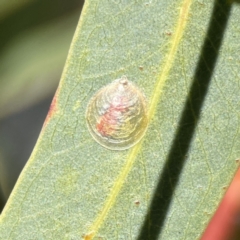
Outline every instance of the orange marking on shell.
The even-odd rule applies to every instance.
[[[98,122],[96,127],[98,131],[101,135],[106,137],[111,136],[119,125],[120,124],[122,124],[119,121],[118,116],[121,116],[126,110],[122,102],[124,100],[120,99],[121,102],[115,106],[112,103],[110,106],[107,110],[105,114],[100,118],[100,122],[99,123]]]

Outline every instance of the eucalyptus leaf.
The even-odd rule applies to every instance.
[[[200,237],[223,195],[225,187],[229,184],[238,166],[235,160],[240,156],[239,110],[240,106],[239,63],[240,10],[239,5],[228,3],[222,0],[214,1],[169,0],[151,1],[86,1],[77,29],[75,33],[59,86],[36,146],[27,165],[21,175],[0,219],[0,239],[142,239],[146,240],[163,239],[171,240],[182,239],[196,239]],[[148,101],[149,127],[143,139],[132,148],[122,151],[112,151],[101,146],[93,139],[88,131],[85,118],[87,104],[96,91],[124,74],[143,91]]]

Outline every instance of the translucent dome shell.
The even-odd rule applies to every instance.
[[[114,150],[122,150],[130,148],[138,142],[143,136],[147,128],[148,122],[145,97],[141,91],[131,82],[125,77],[115,80],[98,91],[91,99],[87,107],[86,118],[89,131],[93,138],[102,146]]]

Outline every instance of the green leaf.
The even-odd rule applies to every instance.
[[[238,69],[240,58],[239,54],[240,14],[239,5],[228,4],[223,1],[193,1],[189,0],[175,1],[104,1],[86,1],[69,53],[62,78],[37,144],[2,214],[0,221],[0,239],[7,239],[115,239],[198,239],[216,208],[237,167],[236,160],[239,156],[239,124],[240,90]],[[93,140],[87,129],[85,118],[86,107],[92,95],[99,89],[122,75],[126,76],[143,90],[148,101],[149,127],[142,141],[129,150],[121,151],[112,151],[104,148]]]

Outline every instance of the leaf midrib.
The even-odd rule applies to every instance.
[[[174,62],[175,57],[187,23],[187,19],[189,15],[192,0],[183,0],[180,10],[180,13],[176,25],[176,29],[171,42],[168,54],[167,53],[166,59],[158,75],[156,86],[151,99],[148,114],[150,122],[152,120],[156,111],[157,106],[160,100],[163,89],[171,68]],[[122,170],[118,176],[114,184],[108,197],[103,205],[102,209],[98,215],[95,220],[89,228],[89,231],[84,237],[85,240],[89,240],[94,238],[98,231],[101,227],[108,213],[114,204],[119,193],[120,192],[124,182],[128,175],[131,170],[135,160],[142,147],[143,138],[138,144],[133,147],[126,159],[126,163]]]

